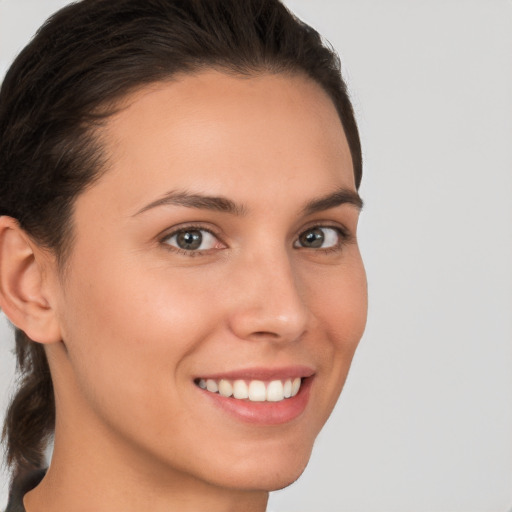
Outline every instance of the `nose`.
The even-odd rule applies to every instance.
[[[289,257],[284,252],[278,256],[271,257],[267,254],[254,255],[248,260],[239,262],[235,271],[229,280],[232,285],[230,292],[232,305],[229,317],[229,324],[232,331],[240,338],[250,340],[260,340],[264,339],[276,342],[289,342],[297,340],[306,332],[311,318],[311,313],[305,301],[306,290],[302,286],[298,275],[294,270]]]

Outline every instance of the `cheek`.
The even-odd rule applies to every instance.
[[[71,316],[71,321],[67,323],[76,330],[76,325],[81,323],[101,338],[112,340],[110,344],[133,345],[147,350],[150,346],[149,341],[155,335],[164,343],[174,336],[184,339],[180,334],[184,330],[192,332],[199,330],[201,326],[197,321],[197,317],[205,318],[207,300],[185,273],[177,269],[167,269],[162,266],[145,266],[135,259],[122,261],[119,257],[115,266],[105,259],[93,261],[84,258],[86,265],[75,266],[73,280],[66,293],[66,310]]]
[[[63,337],[68,350],[68,356],[82,394],[110,413],[119,409],[126,399],[133,400],[131,412],[141,411],[141,417],[147,409],[164,398],[169,401],[173,391],[169,388],[179,372],[189,353],[214,329],[215,321],[211,301],[191,284],[183,272],[173,272],[171,276],[160,268],[144,269],[128,261],[122,262],[118,258],[117,265],[111,265],[105,260],[81,268],[77,264],[66,297],[66,315],[64,319]]]
[[[367,284],[365,271],[360,255],[357,253],[335,272],[329,271],[324,274],[316,272],[314,286],[311,287],[312,307],[320,325],[326,330],[333,351],[342,354],[354,352],[365,329],[367,314]]]
[[[314,350],[321,352],[320,372],[324,378],[319,379],[321,409],[330,413],[336,402],[343,387],[355,352],[365,329],[367,314],[367,286],[365,270],[359,256],[344,268],[340,268],[338,272],[330,272],[324,276],[320,273],[316,273],[315,286],[311,293],[312,307],[317,320],[318,329],[323,335],[313,338]]]

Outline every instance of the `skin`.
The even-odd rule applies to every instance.
[[[73,215],[75,238],[64,278],[51,255],[27,241],[34,255],[37,289],[51,328],[31,327],[34,339],[45,343],[56,391],[57,416],[54,454],[50,470],[41,484],[24,498],[27,511],[200,511],[264,511],[269,491],[291,484],[305,470],[315,438],[334,407],[365,325],[367,305],[366,278],[356,239],[359,208],[347,203],[305,214],[303,206],[341,189],[355,192],[351,155],[335,107],[320,87],[305,77],[288,75],[230,76],[212,70],[147,87],[126,98],[124,108],[108,121],[101,134],[110,163],[107,172],[77,199]],[[301,364],[315,370],[308,403],[300,417],[280,425],[256,425],[244,422],[215,406],[193,382],[197,376],[255,367],[271,368]],[[225,197],[238,205],[244,214],[171,204],[150,205],[170,191]],[[214,232],[204,250],[186,252],[173,245],[172,231],[189,223]],[[326,248],[301,247],[299,236],[316,226],[325,226],[333,246]]]

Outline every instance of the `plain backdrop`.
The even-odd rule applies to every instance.
[[[277,512],[507,512],[512,506],[512,2],[502,0],[288,0],[289,7],[318,30],[338,49],[360,123],[365,161],[362,195],[366,202],[361,222],[360,241],[368,272],[370,303],[368,326],[338,406],[318,440],[309,467],[297,484],[271,495],[270,508]],[[67,2],[63,0],[0,0],[0,76],[46,16]],[[0,410],[4,411],[13,383],[12,333],[3,317],[0,324]],[[7,478],[5,473],[0,474],[0,508],[6,502]]]

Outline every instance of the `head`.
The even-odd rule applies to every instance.
[[[366,285],[355,238],[362,167],[358,132],[337,57],[314,30],[296,19],[276,0],[85,0],[61,10],[44,25],[8,71],[0,93],[0,183],[0,214],[3,218],[0,287],[1,305],[16,326],[16,350],[22,382],[7,414],[4,430],[8,461],[17,472],[44,465],[44,449],[57,424],[66,438],[64,415],[107,434],[141,461],[219,484],[270,490],[289,484],[303,471],[316,435],[334,406],[364,327],[366,312]],[[213,392],[220,385],[222,395],[257,380],[276,388],[300,377],[303,385],[292,406],[267,408],[245,407]],[[261,471],[263,461],[268,461],[271,471]],[[189,406],[197,398],[204,407]]]

